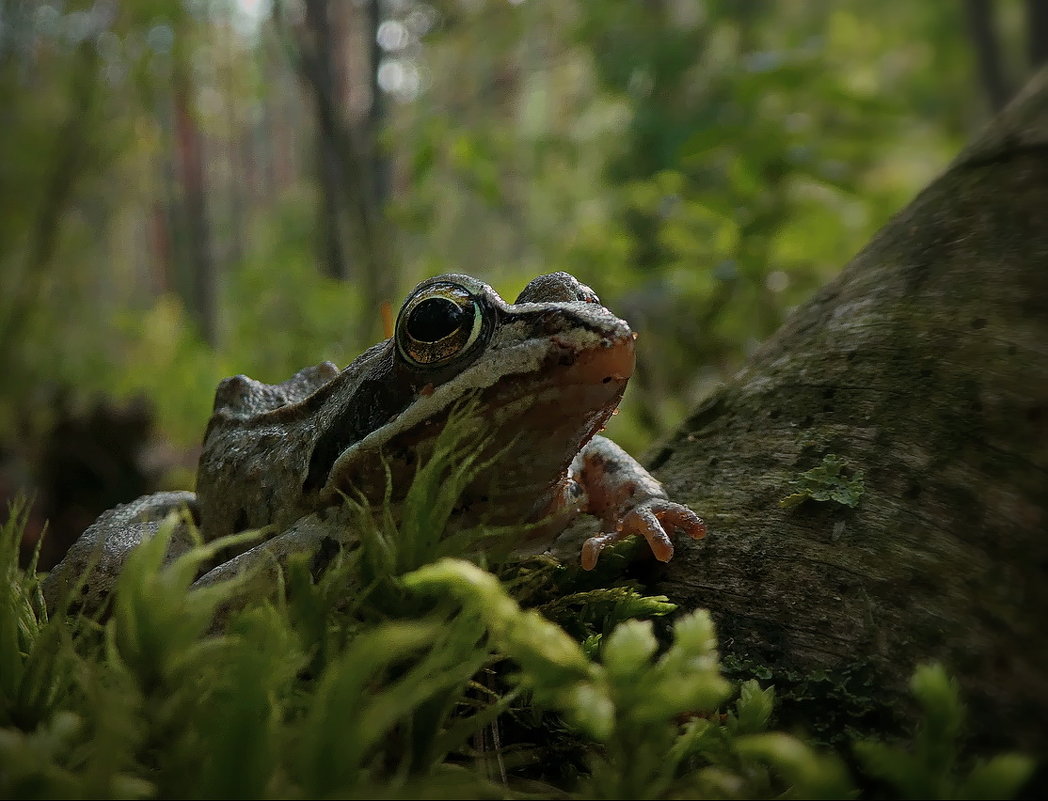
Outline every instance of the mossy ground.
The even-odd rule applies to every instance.
[[[906,747],[867,743],[855,746],[856,773],[837,754],[785,733],[768,731],[776,693],[754,677],[734,684],[723,675],[711,618],[702,610],[676,616],[664,642],[656,638],[651,621],[675,610],[673,603],[603,575],[599,580],[548,559],[494,563],[490,532],[442,537],[457,495],[477,466],[454,458],[459,440],[450,437],[420,474],[405,505],[413,519],[377,515],[354,548],[337,553],[319,576],[307,559],[291,560],[271,597],[249,600],[216,626],[213,615],[239,591],[237,581],[202,590],[190,588],[206,547],[164,565],[164,536],[145,543],[128,562],[109,606],[91,617],[45,610],[35,569],[20,570],[17,557],[25,505],[9,508],[0,547],[0,796],[9,798],[78,797],[494,797],[664,798],[679,797],[846,797],[874,786],[908,797],[1001,797],[1014,793],[1031,772],[1030,760],[1010,755],[972,766],[958,762],[956,745],[963,715],[955,686],[939,667],[918,669],[913,688],[925,717]]]

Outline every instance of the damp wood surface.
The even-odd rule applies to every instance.
[[[649,585],[685,608],[707,607],[715,614],[726,662],[783,690],[782,713],[832,740],[843,732],[899,723],[906,711],[906,684],[917,662],[941,660],[962,684],[976,749],[1014,747],[1043,754],[1048,713],[1048,646],[1043,630],[1048,596],[1048,72],[1041,72],[1020,96],[943,174],[888,223],[833,281],[797,310],[736,377],[703,402],[648,462],[670,493],[705,517],[711,533],[702,543],[681,542],[673,562],[650,568]],[[816,467],[831,454],[863,475],[864,491],[856,506],[808,500],[785,509],[780,503],[803,473]]]

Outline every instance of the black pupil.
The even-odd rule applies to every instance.
[[[408,334],[415,340],[423,342],[436,342],[464,326],[470,320],[467,312],[458,305],[448,299],[435,297],[424,300],[411,311],[406,326]]]

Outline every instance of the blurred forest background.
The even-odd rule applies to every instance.
[[[157,488],[191,488],[197,452],[219,378],[238,373],[273,382],[326,358],[343,366],[383,334],[383,310],[424,277],[450,270],[476,275],[510,298],[534,275],[564,268],[590,285],[640,333],[638,371],[610,434],[635,453],[671,428],[695,401],[738,367],[747,354],[945,165],[1048,50],[1048,4],[1037,0],[770,2],[712,0],[139,0],[0,0],[0,499],[24,489],[35,496],[34,533],[49,519],[55,550],[105,508]]]

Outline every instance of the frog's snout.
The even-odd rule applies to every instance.
[[[624,385],[634,372],[636,359],[633,333],[627,330],[603,337],[596,343],[586,348],[566,347],[561,351],[559,366],[565,368],[564,383],[588,385]]]

